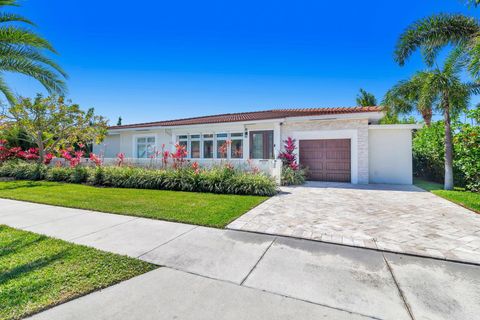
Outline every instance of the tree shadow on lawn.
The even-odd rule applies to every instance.
[[[26,248],[30,246],[38,244],[41,242],[46,240],[48,238],[45,236],[41,236],[31,241],[25,242],[19,239],[15,240],[0,248],[0,258],[17,253]],[[0,226],[0,234],[2,231],[2,226]]]
[[[40,181],[20,180],[9,181],[11,182],[16,182],[18,183],[11,184],[4,186],[0,187],[0,191],[5,190],[13,190],[27,188],[31,188],[40,187],[45,188],[56,187],[60,187],[64,184],[60,183],[53,185],[46,184],[42,183],[45,181]]]
[[[35,271],[50,265],[55,262],[65,257],[68,253],[69,249],[63,250],[51,256],[39,258],[31,262],[25,263],[7,271],[0,274],[0,285],[1,285],[7,282],[27,275],[27,274]]]

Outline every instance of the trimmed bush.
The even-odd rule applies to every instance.
[[[63,182],[69,182],[71,181],[71,177],[74,169],[69,167],[52,167],[51,169],[50,167],[46,175],[46,180],[50,181]]]
[[[306,170],[304,169],[297,169],[295,170],[290,167],[283,167],[282,170],[282,178],[281,176],[282,185],[300,185],[305,183],[306,177]]]
[[[22,161],[10,161],[3,163],[0,167],[0,176],[6,177],[10,177],[15,179],[28,180],[41,180],[45,179],[47,171],[47,167],[43,164],[34,163]]]
[[[123,188],[155,189],[185,191],[251,195],[265,195],[270,196],[277,193],[277,185],[272,178],[262,173],[251,173],[225,167],[216,167],[206,170],[195,170],[191,168],[167,169],[160,170],[132,167],[119,167],[109,166],[96,168],[79,166],[74,168],[66,167],[48,167],[31,163],[21,162],[7,162],[0,166],[0,176],[12,177],[18,179],[38,180],[43,179],[60,182],[85,183],[100,186]]]

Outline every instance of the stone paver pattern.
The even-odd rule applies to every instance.
[[[220,319],[404,319],[474,319],[480,312],[480,266],[422,258],[314,241],[231,230],[222,230],[162,221],[36,204],[0,199],[0,223],[57,237],[61,239],[149,261],[163,267],[151,272],[34,315],[34,319]]]
[[[282,187],[282,193],[268,200],[245,214],[226,227],[231,229],[294,237],[353,246],[432,257],[449,260],[475,263],[480,264],[480,215],[451,202],[411,185],[354,185],[341,183],[309,182],[305,186]]]

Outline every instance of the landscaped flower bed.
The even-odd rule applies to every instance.
[[[13,160],[0,164],[0,176],[28,180],[43,180],[76,183],[85,183],[98,186],[129,188],[154,189],[205,192],[228,194],[259,195],[274,195],[277,191],[277,185],[272,178],[262,173],[255,173],[242,171],[226,166],[221,166],[209,169],[200,169],[195,166],[185,166],[178,168],[154,169],[119,166],[99,166],[95,167],[79,166],[72,167],[64,166],[49,166],[32,162]]]
[[[10,177],[15,179],[34,180],[43,180],[76,183],[85,183],[98,186],[129,188],[153,189],[236,194],[270,196],[277,193],[277,185],[271,177],[253,168],[249,171],[237,169],[227,161],[217,166],[210,168],[201,168],[197,162],[187,162],[185,148],[179,144],[175,145],[176,151],[171,153],[164,151],[159,153],[162,163],[162,169],[132,167],[125,164],[123,154],[119,153],[116,165],[112,166],[103,166],[101,157],[92,153],[88,156],[89,162],[82,165],[82,161],[85,157],[84,145],[79,145],[77,150],[71,147],[60,151],[58,159],[48,155],[48,160],[43,163],[38,162],[38,149],[32,148],[25,152],[18,148],[8,148],[5,141],[0,141],[0,177]]]

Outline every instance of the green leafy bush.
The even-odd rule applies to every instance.
[[[462,172],[466,189],[475,192],[480,192],[480,126],[473,126],[466,124],[462,126],[460,131],[454,136],[455,150],[455,155],[456,159],[455,162],[457,169]]]
[[[299,169],[295,170],[290,167],[285,167],[285,165],[282,169],[282,178],[281,176],[282,185],[300,185],[305,183],[306,177],[306,169]]]
[[[472,191],[480,191],[480,127],[461,123],[455,123],[453,131],[454,155],[454,160],[453,164],[455,184]],[[444,177],[444,155],[445,151],[444,136],[444,125],[442,121],[432,122],[431,127],[426,127],[416,132],[413,141],[413,161],[414,175],[426,178],[432,181],[443,183]]]
[[[425,127],[415,133],[413,140],[413,157],[414,175],[427,178],[430,180],[443,183],[444,175],[444,160],[445,148],[444,139],[445,135],[443,122],[439,121],[437,122],[432,122],[430,127]]]
[[[69,167],[50,167],[46,175],[46,180],[50,181],[63,182],[69,182],[71,181],[71,177],[74,169]]]
[[[195,170],[189,167],[174,169],[159,170],[131,167],[118,167],[110,166],[93,168],[80,166],[74,168],[66,167],[47,167],[42,165],[41,175],[27,174],[22,172],[32,170],[39,165],[23,162],[8,162],[0,166],[0,176],[12,177],[18,179],[38,180],[45,179],[50,181],[80,183],[88,183],[93,185],[124,188],[155,189],[202,192],[233,194],[256,195],[274,195],[277,191],[277,185],[272,178],[262,173],[251,173],[225,167],[216,167],[206,170]]]
[[[0,166],[0,176],[6,177],[10,177],[15,179],[30,180],[41,180],[45,179],[47,171],[47,165],[30,162],[22,161],[14,161],[8,161],[4,163]]]

